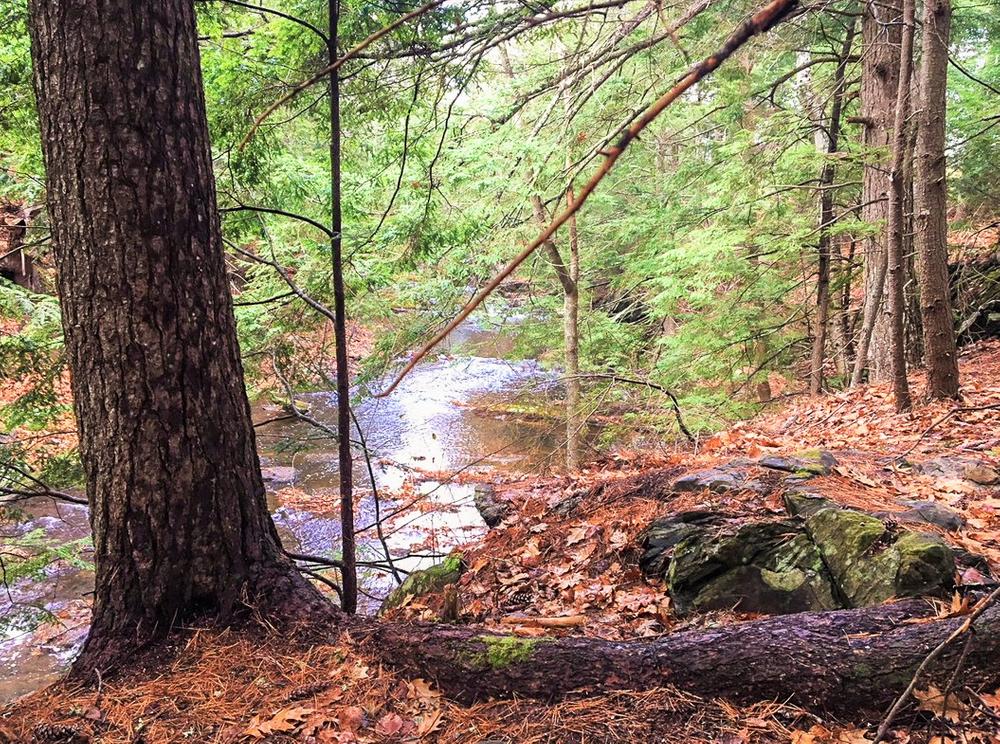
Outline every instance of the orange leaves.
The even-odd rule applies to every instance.
[[[917,709],[929,712],[935,716],[953,723],[959,722],[967,708],[959,699],[957,695],[953,693],[947,696],[940,689],[930,684],[926,690],[914,690],[913,695],[918,702]]]
[[[808,731],[794,730],[791,736],[791,744],[871,744],[874,738],[869,738],[865,730],[853,728],[847,728],[834,731],[818,724],[811,727]]]
[[[272,734],[293,732],[303,724],[309,715],[313,713],[315,709],[298,706],[281,709],[268,719],[262,721],[259,715],[254,717],[243,733],[244,736],[257,739],[262,739]]]

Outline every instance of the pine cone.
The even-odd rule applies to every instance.
[[[73,726],[58,724],[40,724],[34,728],[33,733],[34,739],[38,742],[43,742],[47,744],[89,744],[90,737]]]

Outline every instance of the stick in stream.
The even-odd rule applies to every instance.
[[[766,32],[782,20],[796,5],[799,0],[772,0],[737,28],[718,51],[693,66],[675,86],[657,100],[623,132],[617,143],[604,151],[604,160],[573,201],[529,244],[482,288],[439,333],[415,353],[403,369],[383,392],[377,393],[375,397],[384,397],[390,394],[413,368],[439,343],[465,319],[509,276],[535,251],[553,236],[582,206],[613,167],[625,150],[651,122],[684,93],[701,80],[710,74],[753,36]]]

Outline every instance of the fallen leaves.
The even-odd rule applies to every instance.
[[[259,715],[254,717],[243,733],[244,736],[258,739],[262,739],[272,734],[293,732],[301,726],[315,709],[298,706],[294,706],[277,711],[269,719],[262,721]]]

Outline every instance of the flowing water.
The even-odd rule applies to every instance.
[[[469,481],[478,474],[531,472],[557,465],[563,432],[556,419],[519,417],[485,412],[493,404],[515,400],[534,406],[554,403],[563,395],[554,376],[533,360],[507,361],[502,358],[510,352],[509,335],[468,323],[459,328],[442,355],[417,367],[388,398],[360,400],[354,408],[360,431],[352,432],[356,442],[364,437],[373,472],[356,452],[354,476],[357,492],[356,525],[359,531],[376,523],[376,507],[370,475],[382,497],[383,536],[398,568],[408,571],[436,562],[452,548],[481,536],[486,528],[473,503],[474,487]],[[254,407],[260,455],[272,513],[287,549],[297,552],[336,558],[340,542],[337,443],[321,430],[296,418],[283,418],[284,410],[262,402]],[[85,635],[93,573],[68,560],[57,560],[45,568],[43,577],[15,582],[6,594],[0,587],[0,617],[24,617],[24,626],[0,625],[0,702],[22,695],[55,679],[68,666]],[[30,518],[16,526],[16,535],[43,535],[51,544],[65,544],[88,537],[87,509],[38,499],[25,506]],[[361,570],[362,610],[372,612],[395,583],[390,574],[370,568]],[[313,418],[335,428],[336,394],[321,392],[296,396]],[[374,527],[359,533],[359,560],[384,561],[385,551]],[[38,626],[41,611],[49,614],[50,621]]]

